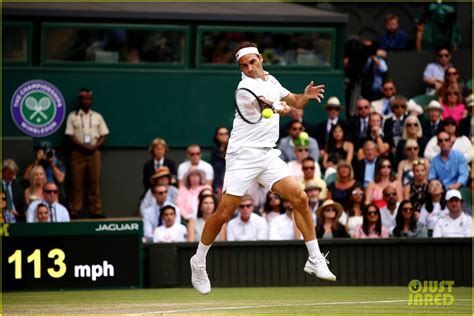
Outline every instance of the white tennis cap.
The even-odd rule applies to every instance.
[[[250,54],[255,54],[259,55],[259,52],[257,48],[255,47],[245,47],[241,49],[235,54],[235,57],[238,62],[239,60],[239,59],[245,55]]]
[[[448,201],[453,198],[459,198],[457,199],[462,200],[462,197],[459,190],[451,189],[453,190],[449,190],[446,194],[446,201]]]

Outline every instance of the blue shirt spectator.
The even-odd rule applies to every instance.
[[[380,37],[380,49],[387,51],[392,51],[403,50],[407,48],[407,34],[405,31],[398,29],[399,25],[399,19],[397,15],[391,14],[387,14],[385,17],[385,26],[386,30],[384,34]]]
[[[447,160],[442,159],[442,153],[435,156],[431,163],[431,166],[429,174],[429,180],[435,179],[439,179],[443,184],[447,188],[459,182],[463,186],[467,183],[468,175],[469,175],[468,170],[467,164],[463,156],[460,152],[454,150],[450,150],[449,155]]]

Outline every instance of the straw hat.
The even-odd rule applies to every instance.
[[[322,217],[322,214],[325,208],[331,206],[336,209],[337,213],[336,215],[336,219],[339,219],[343,212],[344,211],[342,205],[330,199],[327,199],[322,205],[322,206],[317,209],[316,213],[318,217]]]
[[[163,167],[158,168],[155,172],[150,178],[150,180],[152,180],[160,178],[166,176],[171,177],[171,174],[169,168],[165,166],[161,166]]]

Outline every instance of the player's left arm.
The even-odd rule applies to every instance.
[[[324,94],[324,85],[315,85],[312,80],[305,89],[304,93],[300,94],[295,94],[291,93],[282,99],[284,101],[289,105],[299,109],[303,108],[310,100],[314,99],[321,103],[321,101],[324,97],[323,92]]]

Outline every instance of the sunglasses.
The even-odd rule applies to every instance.
[[[57,194],[58,192],[58,190],[44,190],[45,193],[52,194],[50,193]]]
[[[420,159],[418,160],[414,160],[413,163],[414,166],[419,165],[425,165],[425,161],[424,159]]]
[[[420,149],[417,147],[407,147],[406,150],[409,151],[414,151]]]
[[[418,123],[407,123],[406,126],[409,127],[418,127]]]
[[[438,138],[438,143],[448,142],[451,140],[448,138]]]
[[[450,57],[450,54],[438,54],[439,59],[440,58],[445,57],[447,57],[445,58]]]
[[[447,71],[446,76],[454,76],[458,74],[457,72],[448,72]]]
[[[307,152],[310,150],[305,148],[301,148],[296,150],[299,152]]]
[[[381,169],[387,168],[391,168],[391,165],[386,164],[382,164],[384,165],[381,165]]]
[[[303,167],[303,170],[315,170],[315,167]]]
[[[354,195],[363,196],[364,194],[364,192],[360,191],[352,191],[352,195]]]
[[[358,110],[369,109],[369,106],[360,106],[362,107],[357,107]]]
[[[456,123],[451,121],[446,122],[445,120],[445,126],[456,126]]]
[[[280,197],[278,196],[269,196],[268,199],[271,200],[280,200]]]
[[[335,107],[328,107],[328,109],[327,107],[328,111],[335,111],[339,112],[341,110],[339,108]]]
[[[336,210],[332,207],[326,207],[328,208],[324,209],[324,212],[336,212]]]
[[[455,92],[449,92],[445,95],[450,96],[457,96],[459,95]]]
[[[405,207],[401,209],[403,210],[402,211],[406,212],[411,211],[409,212],[413,211],[413,208],[411,207]]]
[[[395,192],[387,192],[383,194],[385,195],[383,196],[387,196],[387,197],[391,196],[395,196],[398,194]]]
[[[298,128],[293,128],[290,130],[297,131],[304,131],[304,128],[302,127]]]
[[[386,87],[382,89],[385,91],[391,91],[396,90],[392,87]]]
[[[406,109],[406,106],[402,105],[392,105],[391,108],[394,109],[400,109],[398,108]]]
[[[374,211],[369,211],[368,213],[367,211],[367,215],[371,216],[378,215],[378,212]]]
[[[196,152],[192,153],[187,153],[191,156],[197,156],[201,154],[200,152]]]
[[[168,193],[168,191],[159,191],[161,192],[156,192],[157,195],[162,195]]]
[[[250,208],[254,205],[250,204],[240,204],[239,207],[242,208]]]

